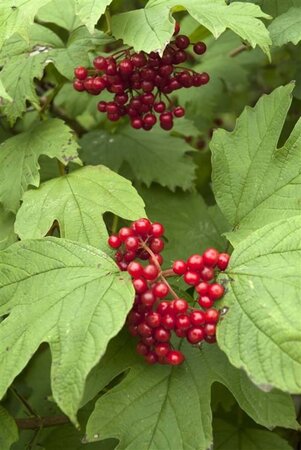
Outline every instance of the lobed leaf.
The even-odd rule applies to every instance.
[[[274,45],[281,46],[290,42],[296,45],[300,42],[301,38],[301,4],[299,8],[291,8],[286,12],[275,19],[269,27],[269,31]]]
[[[8,413],[6,409],[0,405],[0,446],[1,450],[9,450],[13,444],[18,440],[18,431],[17,426],[12,416]]]

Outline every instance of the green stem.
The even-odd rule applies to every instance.
[[[65,173],[65,168],[64,164],[60,161],[58,159],[57,164],[58,162],[58,167],[60,175],[61,176],[65,176],[66,172]]]
[[[112,232],[113,234],[117,233],[118,225],[119,217],[116,215],[114,215],[112,225]]]
[[[105,11],[105,20],[106,18],[107,29],[106,33],[109,35],[113,34],[112,33],[111,24],[111,17],[110,12],[108,6]]]

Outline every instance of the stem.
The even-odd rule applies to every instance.
[[[63,425],[70,423],[69,418],[66,416],[49,416],[47,417],[40,417],[24,418],[18,419],[20,418],[16,418],[15,421],[19,429],[26,430],[34,430],[43,428],[47,428],[56,426]]]
[[[170,285],[163,274],[162,268],[161,267],[157,260],[156,256],[153,252],[147,245],[144,241],[140,240],[141,241],[141,245],[143,248],[143,249],[147,251],[152,258],[153,264],[155,265],[159,272],[158,278],[160,278],[168,287],[170,292],[174,298],[174,299],[178,299],[179,298],[177,294]]]
[[[243,44],[241,45],[235,49],[231,51],[228,55],[230,57],[234,57],[243,52],[249,49],[249,47],[247,45]]]
[[[65,174],[65,168],[64,164],[60,161],[58,159],[58,167],[60,175],[60,176],[64,176]]]
[[[106,33],[109,35],[113,34],[112,33],[111,24],[111,17],[110,12],[108,6],[105,11],[105,20],[106,18],[107,29]]]
[[[10,386],[10,390],[12,393],[16,398],[25,408],[29,413],[29,414],[37,417],[37,413],[35,411],[27,401],[15,388],[11,387]]]
[[[119,217],[116,215],[114,215],[112,226],[112,233],[115,234],[117,232]]]

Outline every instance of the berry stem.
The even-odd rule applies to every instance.
[[[112,34],[111,23],[111,17],[110,12],[108,6],[105,11],[105,16],[107,27],[106,34],[110,35]]]
[[[248,46],[244,44],[243,44],[238,47],[232,50],[228,55],[230,57],[234,57],[247,50],[248,50]]]

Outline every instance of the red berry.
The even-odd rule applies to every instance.
[[[175,43],[178,48],[183,50],[187,48],[190,44],[190,41],[188,37],[184,35],[178,35],[175,40]]]
[[[123,242],[129,237],[134,235],[134,233],[132,229],[128,227],[123,227],[119,230],[118,235],[119,237],[122,242]]]
[[[182,352],[174,350],[171,350],[166,356],[166,360],[168,364],[173,365],[178,365],[182,364],[185,359],[185,358]]]
[[[174,116],[178,118],[180,118],[184,116],[185,114],[185,109],[182,107],[178,107],[174,109],[173,112]]]
[[[160,326],[161,327],[156,328],[154,332],[154,338],[159,342],[168,342],[170,339],[171,335],[170,331]]]
[[[180,328],[175,328],[175,330],[174,330],[176,335],[180,338],[182,338],[186,337],[186,330],[184,330]]]
[[[153,224],[152,222],[150,233],[153,237],[159,238],[160,237],[164,234],[164,227],[161,223],[155,222]]]
[[[144,269],[144,271],[143,273],[144,277],[148,280],[155,280],[158,276],[159,272],[156,266],[152,264],[148,264]]]
[[[202,280],[205,281],[209,281],[213,279],[215,274],[214,273],[214,269],[209,267],[204,267],[200,274]]]
[[[179,275],[183,275],[186,271],[186,265],[185,261],[181,260],[177,260],[173,262],[172,268],[173,272]]]
[[[153,287],[153,292],[156,297],[162,298],[166,297],[169,292],[169,287],[163,282],[157,282]]]
[[[136,251],[138,249],[139,245],[139,239],[135,236],[129,236],[125,241],[125,245],[127,250],[131,250]]]
[[[148,287],[146,280],[143,278],[135,278],[133,281],[133,285],[135,289],[135,291],[139,294],[141,294],[147,291]]]
[[[205,53],[207,48],[206,44],[203,42],[196,42],[198,43],[194,44],[193,49],[196,54],[201,55]]]
[[[121,261],[117,263],[117,264],[121,271],[126,271],[128,266],[126,262],[125,261]]]
[[[156,300],[156,298],[152,292],[153,291],[149,290],[145,292],[141,295],[141,304],[149,308],[151,308],[154,304]]]
[[[163,113],[165,111],[166,107],[165,103],[161,101],[162,102],[159,102],[154,104],[154,108],[155,112],[159,113]]]
[[[219,252],[216,249],[212,248],[208,248],[203,254],[203,261],[205,266],[208,267],[215,267],[218,261],[219,256]]]
[[[149,351],[149,349],[147,345],[141,342],[139,342],[136,347],[136,349],[137,353],[143,356],[147,355]]]
[[[120,72],[124,75],[130,75],[133,71],[134,67],[130,59],[124,59],[124,60],[120,62],[119,67]]]
[[[152,251],[152,252],[156,254],[161,252],[164,248],[164,241],[162,239],[158,238],[153,238],[151,241],[150,246],[149,246]]]
[[[152,328],[157,328],[160,326],[161,322],[161,314],[157,313],[159,312],[151,311],[153,312],[148,313],[145,318],[145,322]]]
[[[160,344],[156,344],[154,348],[154,352],[158,355],[156,356],[162,357],[166,356],[169,351],[170,351],[170,347],[169,344],[165,343],[158,343]]]
[[[144,124],[148,126],[152,126],[151,127],[155,125],[157,121],[157,119],[155,115],[151,114],[146,114],[143,119]]]
[[[193,254],[195,255],[190,256],[187,261],[187,267],[193,271],[198,271],[203,269],[204,265],[202,256],[198,254]]]
[[[208,294],[208,290],[209,284],[205,282],[200,282],[195,288],[196,292],[201,296],[207,295]]]
[[[86,89],[82,81],[78,80],[75,80],[73,83],[73,85],[74,89],[78,91],[79,92],[85,91]]]
[[[174,35],[177,35],[179,33],[180,29],[180,25],[177,21],[175,24]]]
[[[179,329],[185,330],[189,329],[191,325],[190,318],[188,315],[184,314],[180,315],[176,318],[176,327]]]
[[[188,308],[188,302],[182,299],[175,299],[173,302],[173,311],[176,313],[184,313],[186,312]]]
[[[140,313],[136,311],[132,310],[129,314],[127,318],[127,320],[128,324],[133,325],[138,325],[143,319],[143,315]]]
[[[227,267],[229,262],[230,256],[229,254],[225,253],[221,253],[218,258],[217,264],[218,268],[222,271],[226,270]]]
[[[84,67],[80,66],[75,69],[74,72],[75,77],[79,80],[85,80],[87,78],[88,74],[88,70]]]
[[[108,243],[110,247],[116,249],[120,247],[122,242],[121,242],[120,238],[116,235],[111,235],[108,239]]]
[[[136,257],[136,252],[132,250],[128,250],[130,251],[125,252],[124,256],[124,260],[128,263],[133,261]]]
[[[196,285],[198,284],[200,280],[200,276],[198,273],[190,271],[189,271],[185,273],[183,278],[185,282],[186,283],[190,285]]]
[[[224,287],[218,283],[214,283],[208,286],[208,293],[209,297],[213,300],[217,300],[221,298],[224,294]]]
[[[162,314],[166,314],[169,310],[170,302],[166,301],[161,301],[157,308],[157,312],[162,315]]]
[[[201,296],[198,300],[198,304],[203,308],[208,309],[206,308],[211,308],[213,306],[214,302],[212,299],[207,296]]]
[[[199,310],[195,310],[191,312],[190,317],[191,324],[195,326],[199,326],[204,325],[206,321],[204,312]]]
[[[204,85],[208,83],[210,79],[209,75],[207,75],[209,74],[205,72],[201,74],[200,73],[200,78],[202,82],[202,85]]]
[[[138,336],[137,325],[130,325],[128,328],[129,333],[133,336],[136,337],[134,336]]]
[[[143,218],[138,220],[133,223],[133,228],[136,232],[137,234],[144,235],[148,233],[150,231],[151,227],[151,222],[147,219]]]
[[[128,266],[128,273],[134,278],[138,278],[142,276],[143,276],[144,271],[143,267],[140,263],[133,261]]]
[[[141,342],[142,342],[149,347],[153,346],[155,343],[156,342],[154,338],[152,337],[154,336],[141,336]]]
[[[143,120],[140,118],[134,118],[131,122],[131,124],[132,128],[137,129],[141,129],[143,125]]]
[[[204,328],[204,330],[206,334],[206,336],[215,336],[216,334],[216,326],[215,324],[207,323]]]
[[[187,340],[192,344],[196,344],[200,342],[204,339],[205,335],[203,328],[193,327],[187,331]]]
[[[161,324],[164,328],[169,329],[173,329],[175,326],[176,320],[175,322],[175,318],[172,314],[166,313],[168,314],[163,315],[161,319]]]
[[[98,70],[105,71],[108,65],[108,62],[106,58],[101,56],[99,56],[95,58],[93,62],[94,67]]]
[[[107,111],[107,103],[104,101],[100,101],[97,106],[98,111],[103,113]]]
[[[219,318],[219,311],[215,309],[209,309],[205,312],[206,322],[206,323],[215,324],[218,322]]]
[[[156,364],[158,361],[158,357],[154,352],[150,352],[145,356],[145,360],[148,364],[152,365]]]
[[[139,324],[138,324],[137,328],[139,336],[145,336],[147,337],[152,335],[152,330],[147,323],[143,322]]]

